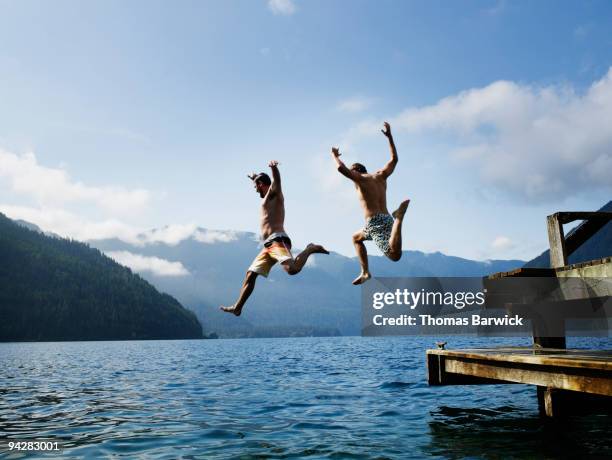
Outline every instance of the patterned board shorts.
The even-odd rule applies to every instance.
[[[267,277],[271,269],[277,262],[282,263],[293,258],[291,252],[291,241],[285,233],[284,236],[280,236],[268,240],[264,243],[264,247],[254,260],[248,270],[263,276]]]
[[[372,240],[385,255],[387,255],[390,248],[389,241],[394,221],[394,219],[391,215],[381,213],[373,216],[366,221],[366,225],[363,230],[364,235],[366,240]]]

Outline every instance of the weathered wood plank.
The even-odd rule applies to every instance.
[[[555,275],[559,278],[571,277],[592,278],[608,278],[612,277],[612,257],[607,257],[605,258],[574,264],[567,266],[561,267],[555,270]]]
[[[433,386],[440,385],[463,385],[486,384],[498,384],[501,382],[491,379],[459,374],[450,374],[445,371],[444,361],[445,357],[440,355],[428,354],[427,357],[427,366],[428,384]],[[515,383],[513,382],[504,382],[507,383]]]
[[[550,249],[550,263],[552,268],[556,268],[566,266],[568,257],[607,223],[612,221],[612,212],[558,212],[547,217],[547,225]],[[565,238],[562,225],[577,220],[584,220],[584,222],[575,229]]]
[[[564,232],[562,223],[559,219],[559,213],[557,213],[547,217],[547,226],[550,250],[550,264],[551,268],[557,268],[567,265],[567,255],[565,247],[565,243]]]
[[[566,211],[564,212],[558,212],[552,215],[557,217],[555,218],[562,224],[566,224],[578,220],[601,220],[608,221],[612,220],[612,212],[604,211],[585,212],[579,211],[578,212],[572,211],[568,212]]]
[[[565,240],[565,244],[566,254],[568,257],[580,247],[585,242],[594,235],[612,219],[612,213],[598,213],[594,216],[590,216],[582,223],[568,234]]]
[[[578,391],[606,396],[612,396],[612,374],[594,372],[590,369],[568,368],[550,368],[550,366],[538,366],[496,361],[483,361],[459,359],[447,357],[444,361],[445,372],[498,380],[504,382],[511,382],[535,385],[558,389]]]
[[[612,256],[603,258],[564,266],[556,269],[546,268],[520,268],[505,272],[500,272],[489,275],[484,279],[494,280],[502,278],[521,277],[549,277],[553,276],[576,277],[594,277],[605,276],[610,277],[612,268]]]
[[[537,349],[531,348],[493,348],[453,350],[443,350],[431,349],[426,351],[427,354],[438,354],[446,357],[505,362],[512,363],[521,363],[535,365],[584,368],[612,372],[612,350],[573,350],[546,348]]]
[[[494,280],[502,278],[519,277],[547,277],[555,275],[555,271],[550,268],[531,268],[528,267],[524,268],[520,268],[516,269],[506,272],[499,272],[485,277],[490,280]]]

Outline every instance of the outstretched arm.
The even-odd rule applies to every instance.
[[[391,154],[391,158],[381,171],[385,177],[389,177],[393,172],[398,161],[398,157],[396,149],[391,131],[391,128],[388,122],[384,122],[384,128],[381,132],[388,138]]]
[[[338,147],[332,147],[332,155],[337,165],[337,169],[341,174],[350,179],[354,181],[358,179],[357,175],[346,166],[340,158],[341,155]]]
[[[281,188],[281,178],[280,173],[278,168],[279,162],[275,160],[271,160],[268,165],[271,169],[272,175],[272,183],[270,189],[272,193],[280,193],[282,189]]]

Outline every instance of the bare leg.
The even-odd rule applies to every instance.
[[[300,272],[306,263],[309,256],[316,253],[329,254],[329,252],[323,246],[310,243],[307,247],[294,258],[286,261],[281,264],[284,270],[290,275],[294,275]]]
[[[351,283],[354,285],[358,285],[363,283],[372,277],[371,276],[369,269],[367,251],[365,246],[363,242],[365,240],[365,236],[362,231],[357,231],[353,236],[353,241],[357,254],[361,267],[361,272],[359,276]]]
[[[238,299],[234,305],[227,307],[221,305],[220,309],[225,312],[232,313],[237,316],[240,316],[243,307],[249,297],[253,291],[258,274],[252,271],[247,271]]]
[[[393,261],[399,261],[402,255],[402,241],[401,234],[403,219],[406,211],[411,200],[404,200],[399,206],[397,210],[393,212],[393,217],[395,218],[389,240],[389,244],[390,248],[387,257]]]

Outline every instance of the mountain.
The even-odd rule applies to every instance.
[[[574,252],[569,257],[569,263],[573,264],[597,259],[612,256],[612,221],[609,222]],[[546,268],[550,267],[550,257],[548,249],[537,257],[526,263],[524,267],[542,268]],[[603,211],[612,212],[612,201],[610,201],[597,211]],[[569,236],[575,228],[567,233],[566,237]]]
[[[17,220],[13,220],[13,222],[21,226],[33,231],[41,233],[45,233],[38,226],[32,223],[19,219],[15,219]]]
[[[161,293],[143,279],[86,244],[42,234],[37,227],[15,222],[0,213],[0,325],[0,341],[106,340],[115,339],[157,339],[202,338],[201,326],[194,313],[185,309],[170,295]]]
[[[357,260],[336,253],[312,256],[303,271],[296,276],[289,276],[277,266],[273,268],[268,279],[258,278],[254,292],[239,318],[219,311],[219,305],[230,305],[235,301],[247,268],[260,249],[257,235],[247,232],[224,231],[199,228],[180,239],[159,238],[168,229],[158,229],[139,235],[137,241],[130,243],[115,239],[89,241],[91,245],[119,260],[129,253],[152,260],[161,259],[174,264],[180,263],[184,270],[171,276],[153,271],[140,271],[141,275],[159,289],[172,294],[182,303],[195,311],[202,322],[205,332],[225,337],[243,337],[280,335],[355,335],[360,333],[361,312],[360,289],[350,283],[360,270]],[[496,260],[480,262],[445,255],[438,252],[430,254],[417,251],[405,251],[401,260],[395,264],[383,257],[370,256],[370,266],[374,276],[481,276],[500,271],[506,271],[522,266],[525,261],[515,260]]]

